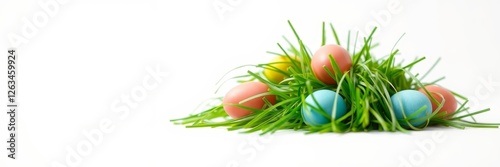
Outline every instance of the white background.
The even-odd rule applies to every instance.
[[[348,29],[365,33],[365,28],[378,24],[379,30],[374,40],[382,44],[375,52],[380,56],[387,54],[400,36],[406,34],[398,46],[402,54],[399,60],[423,56],[428,58],[413,72],[423,72],[440,56],[442,61],[429,78],[447,77],[441,84],[476,101],[470,106],[475,109],[491,107],[492,111],[475,117],[482,122],[500,122],[500,74],[498,70],[498,47],[500,43],[500,14],[498,1],[382,1],[336,1],[294,2],[282,0],[269,2],[212,0],[185,1],[139,0],[69,0],[65,3],[57,3],[59,9],[45,20],[38,15],[48,15],[39,4],[50,0],[1,0],[0,5],[0,49],[4,55],[8,47],[15,46],[9,39],[13,34],[27,39],[17,46],[19,52],[19,118],[18,159],[10,160],[2,150],[0,167],[35,166],[53,167],[56,162],[69,167],[66,158],[82,143],[89,142],[83,132],[99,130],[100,121],[112,120],[112,129],[102,135],[102,139],[76,161],[78,166],[269,166],[500,166],[500,129],[472,129],[434,128],[409,134],[376,132],[339,134],[305,135],[301,132],[282,132],[261,138],[227,131],[222,128],[189,129],[171,124],[168,120],[188,115],[193,112],[198,104],[214,95],[216,83],[225,72],[239,65],[261,63],[273,58],[264,51],[279,51],[276,42],[283,43],[282,34],[294,40],[286,21],[291,20],[306,44],[314,51],[320,45],[321,21],[333,22],[345,43]],[[121,101],[121,96],[128,96],[142,88],[143,79],[150,76],[145,68],[158,68],[168,75],[159,82],[149,80],[159,85],[146,93],[136,106],[130,107]],[[47,24],[36,25],[37,32],[25,37],[22,32],[27,23],[23,19],[33,22],[34,15]],[[7,130],[7,113],[0,114],[2,149],[6,148]],[[229,5],[230,9],[219,16],[213,3]],[[130,109],[128,116],[116,111],[112,106]],[[6,77],[3,71],[0,87],[6,88]],[[0,69],[6,69],[6,57],[0,60]],[[389,10],[391,3],[396,3],[397,10]],[[232,84],[222,87],[221,93],[227,90]],[[0,100],[6,102],[6,94]]]

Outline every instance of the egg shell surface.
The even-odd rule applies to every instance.
[[[271,60],[270,63],[270,67],[266,67],[263,72],[264,76],[270,81],[274,83],[279,83],[285,79],[289,77],[288,68],[292,66],[293,65],[291,60],[286,56],[277,56]]]
[[[426,95],[429,99],[431,101],[432,107],[432,111],[436,111],[436,110],[443,101],[443,97],[445,99],[444,103],[442,107],[438,112],[443,112],[447,114],[450,114],[456,111],[457,107],[457,101],[454,95],[448,90],[442,87],[434,85],[427,85],[429,86],[425,86],[425,89],[438,101],[433,101],[431,97],[427,94],[423,88],[420,88],[419,91]]]
[[[239,85],[233,88],[224,96],[223,101],[223,107],[227,114],[234,119],[237,119],[248,115],[252,113],[252,111],[234,105],[238,105],[241,102],[251,97],[264,93],[268,92],[269,87],[265,84],[261,82],[247,82]],[[263,99],[264,97],[272,104],[276,103],[276,95],[267,95],[265,96],[259,97],[246,101],[240,105],[251,108],[258,109],[263,109],[265,103]]]
[[[307,104],[303,104],[302,111],[302,115],[306,124],[313,126],[318,126],[329,123],[331,121],[331,117],[333,113],[333,108],[335,103],[337,104],[335,112],[335,118],[339,118],[346,113],[347,109],[344,99],[334,91],[330,90],[318,90],[307,96],[305,100]],[[315,110],[321,108],[329,117],[325,117],[322,113],[321,115],[321,110]]]
[[[323,67],[325,66],[332,74],[335,74],[332,64],[329,57],[331,55],[339,67],[339,68],[343,74],[350,69],[352,65],[352,61],[350,55],[345,49],[338,45],[332,44],[328,44],[319,48],[314,54],[312,58],[311,63],[312,70],[317,79],[321,81],[326,84],[336,84],[336,82],[328,73]]]
[[[391,102],[393,107],[394,113],[400,124],[404,126],[408,126],[407,121],[403,120],[406,118],[410,118],[412,116],[408,121],[411,125],[416,127],[426,123],[426,120],[419,120],[420,118],[424,118],[432,113],[432,108],[431,103],[427,97],[422,93],[418,91],[414,90],[404,90],[394,94],[391,98]],[[426,106],[425,110],[413,116],[412,114],[416,113],[421,107]],[[403,114],[404,111],[404,116]]]

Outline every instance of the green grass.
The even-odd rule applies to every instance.
[[[467,105],[468,99],[454,92],[454,94],[461,104],[457,111],[452,114],[450,119],[443,119],[443,115],[436,112],[425,118],[427,123],[418,127],[401,125],[396,118],[392,106],[390,97],[398,91],[409,89],[417,89],[427,85],[438,84],[444,77],[431,82],[422,81],[438,63],[440,59],[422,75],[418,73],[413,74],[411,70],[413,66],[425,60],[424,56],[406,64],[394,62],[400,51],[395,49],[396,43],[388,56],[378,59],[372,55],[372,49],[378,46],[372,38],[376,28],[360,42],[357,32],[351,47],[351,32],[348,33],[347,44],[342,44],[337,33],[332,24],[329,25],[332,36],[337,44],[343,46],[351,54],[353,65],[348,73],[342,73],[334,60],[330,55],[330,59],[334,70],[329,73],[331,77],[338,81],[336,85],[327,85],[318,80],[314,75],[310,66],[312,55],[300,38],[300,37],[289,20],[289,25],[295,36],[298,46],[292,44],[288,39],[284,38],[288,46],[286,50],[281,44],[277,44],[281,53],[267,52],[271,54],[286,56],[292,63],[288,71],[282,71],[273,67],[273,63],[252,65],[256,70],[243,75],[231,77],[242,82],[257,80],[266,84],[270,87],[269,93],[276,95],[278,101],[273,105],[266,101],[266,107],[261,110],[239,106],[253,111],[251,115],[238,119],[232,119],[225,113],[222,103],[222,97],[213,99],[217,105],[208,107],[208,109],[196,114],[183,118],[170,120],[176,124],[184,125],[189,128],[200,127],[225,127],[229,130],[239,130],[246,133],[258,132],[262,134],[273,133],[278,130],[287,129],[315,133],[337,132],[339,133],[365,131],[387,131],[391,132],[400,131],[405,132],[409,130],[422,130],[429,126],[448,126],[462,129],[467,127],[490,128],[497,128],[499,124],[493,123],[478,123],[473,116],[490,110],[488,108],[470,113]],[[320,126],[310,126],[305,124],[301,114],[301,110],[306,96],[317,90],[326,89],[335,91],[344,98],[349,111],[340,118],[332,119],[330,123]],[[274,83],[267,80],[262,74],[263,69],[273,70],[290,76],[280,83]],[[322,37],[321,45],[325,45],[327,40],[326,24],[322,23]],[[263,97],[268,94],[261,94],[253,98]],[[409,115],[405,120],[410,120],[413,115]],[[360,50],[355,50],[360,43]],[[440,106],[435,110],[439,110],[443,106]],[[247,67],[248,65],[238,67],[238,68]]]

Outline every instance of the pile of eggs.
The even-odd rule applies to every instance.
[[[426,124],[433,112],[437,112],[445,119],[457,109],[457,101],[452,93],[443,87],[433,85],[429,85],[417,90],[403,90],[396,93],[391,96],[390,100],[394,114],[400,124],[407,127],[410,126],[417,127]],[[233,88],[224,96],[223,101],[224,109],[229,116],[234,119],[238,119],[253,114],[252,109],[259,110],[269,107],[268,104],[276,104],[276,96],[269,93],[269,86],[259,81],[243,83]],[[343,97],[338,93],[332,90],[325,90],[317,90],[308,95],[302,105],[301,113],[305,123],[310,126],[319,126],[330,123],[333,120],[339,119],[347,113],[349,109]],[[351,69],[352,63],[351,57],[347,51],[339,45],[332,44],[328,44],[319,48],[314,54],[311,60],[311,69],[317,79],[325,84],[332,85],[338,84],[335,80],[326,70],[330,70],[331,75],[333,72],[332,65],[330,60],[330,56],[334,59],[342,73],[346,73]],[[291,57],[283,56],[276,56],[269,64],[270,68],[264,69],[263,74],[270,82],[279,83],[289,77],[288,70],[292,65]],[[293,56],[292,59],[297,59]]]

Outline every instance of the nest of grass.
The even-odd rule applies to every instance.
[[[429,82],[422,81],[438,63],[439,59],[423,74],[411,72],[413,66],[424,60],[425,57],[418,58],[411,62],[404,64],[395,62],[395,58],[398,54],[399,50],[393,48],[389,55],[382,58],[375,58],[370,50],[378,45],[372,42],[376,28],[359,43],[357,32],[354,37],[355,41],[351,42],[351,32],[348,33],[347,45],[342,45],[334,28],[331,23],[329,28],[337,45],[345,47],[352,57],[352,66],[348,73],[342,73],[334,59],[330,56],[333,72],[328,74],[338,83],[333,85],[325,84],[316,78],[311,67],[311,53],[300,38],[292,24],[288,21],[298,43],[298,47],[294,45],[285,37],[288,46],[287,50],[278,42],[278,46],[282,53],[267,52],[271,54],[286,56],[292,65],[285,72],[275,67],[273,63],[251,65],[259,70],[249,71],[243,75],[232,77],[240,82],[245,82],[257,80],[269,86],[269,91],[248,99],[258,98],[271,94],[276,96],[276,103],[272,104],[264,99],[266,106],[262,109],[249,108],[242,105],[238,106],[252,111],[250,115],[237,119],[232,119],[225,111],[222,102],[223,97],[212,99],[211,106],[205,106],[207,109],[199,113],[182,118],[170,120],[176,124],[184,125],[189,128],[200,127],[225,127],[229,130],[240,130],[245,133],[257,132],[262,134],[271,133],[285,129],[315,133],[336,132],[340,133],[366,131],[387,131],[392,132],[399,131],[406,132],[410,130],[422,130],[430,126],[448,126],[463,129],[467,127],[490,128],[497,128],[499,124],[493,123],[481,123],[476,121],[473,116],[491,110],[488,108],[471,112],[467,106],[467,98],[452,91],[453,95],[458,99],[459,106],[456,111],[444,117],[441,112],[433,112],[425,118],[426,123],[420,126],[413,126],[409,124],[402,125],[401,120],[397,120],[391,102],[391,96],[398,92],[403,90],[423,88],[427,85],[435,85],[445,77]],[[311,126],[306,124],[300,110],[305,103],[305,97],[315,91],[324,89],[332,90],[344,98],[348,109],[346,114],[339,118],[332,118],[331,122],[320,126]],[[266,69],[271,70],[290,76],[279,83],[270,82],[261,72]],[[322,23],[322,47],[326,42],[326,25]],[[360,50],[356,50],[358,44],[362,46]],[[235,69],[249,66],[245,65]],[[442,107],[442,103],[436,111]]]

